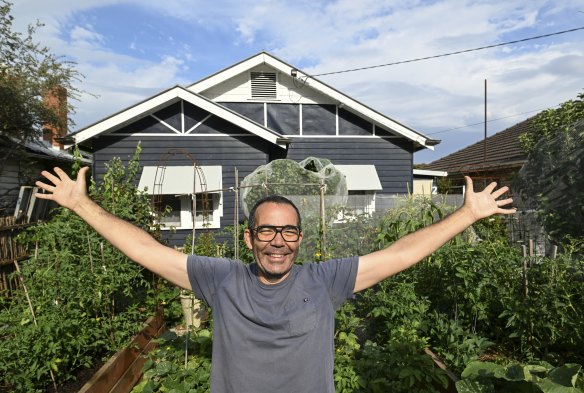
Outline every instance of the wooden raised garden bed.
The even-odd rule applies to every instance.
[[[163,316],[161,308],[155,316],[151,317],[146,321],[146,325],[134,338],[128,346],[119,351],[102,366],[98,371],[79,391],[79,393],[125,393],[130,392],[141,376],[141,369],[146,360],[145,355],[157,346],[153,339],[160,337],[164,331]]]

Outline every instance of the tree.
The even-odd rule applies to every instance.
[[[538,218],[553,241],[563,242],[573,238],[584,238],[584,178],[582,174],[584,170],[584,94],[580,93],[577,100],[569,100],[556,109],[549,109],[537,115],[532,124],[532,130],[522,138],[523,145],[529,152],[528,160],[518,174],[515,187],[528,205],[537,211]]]
[[[67,130],[67,123],[74,124],[69,116],[74,113],[74,107],[67,101],[65,108],[54,105],[47,105],[47,96],[54,93],[65,94],[67,99],[77,99],[80,91],[73,86],[73,82],[79,81],[83,76],[73,68],[75,64],[51,53],[50,49],[35,42],[33,36],[42,23],[38,22],[29,26],[26,34],[14,32],[12,26],[13,18],[10,14],[12,4],[5,0],[0,0],[0,131],[2,136],[8,137],[19,142],[24,142],[39,138],[47,126]]]
[[[534,117],[529,131],[519,137],[522,147],[526,153],[531,153],[534,149],[536,144],[543,139],[550,140],[556,137],[559,132],[568,132],[571,127],[579,120],[584,118],[584,92],[579,94],[577,100],[569,100],[561,104],[559,108],[553,109],[548,109],[541,112]]]

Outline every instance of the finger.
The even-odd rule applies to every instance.
[[[45,199],[52,200],[53,198],[53,194],[47,193],[43,193],[37,192],[36,194],[35,192],[35,197],[41,199]]]
[[[85,178],[86,174],[89,169],[87,166],[80,169],[77,174],[77,180],[85,180]]]
[[[508,186],[504,186],[499,189],[494,191],[492,194],[492,196],[496,199],[503,195],[504,194],[509,191],[509,187]]]
[[[507,215],[516,213],[517,212],[517,208],[515,207],[511,208],[503,209],[498,209],[497,213],[499,214],[503,214]]]
[[[508,205],[512,203],[513,201],[513,199],[511,198],[506,198],[508,199],[500,200],[496,201],[497,206],[499,207]]]
[[[466,192],[471,193],[475,192],[474,191],[474,188],[472,179],[468,176],[464,176],[466,184]]]
[[[55,167],[54,170],[55,172],[62,181],[69,180],[70,180],[69,176],[60,168],[59,167]]]
[[[492,193],[495,188],[496,188],[497,184],[496,182],[492,182],[482,191],[484,191],[490,194],[491,193]]]
[[[41,174],[43,176],[50,181],[55,185],[59,184],[62,181],[58,177],[47,171],[42,171]]]
[[[42,189],[51,193],[54,192],[54,191],[56,187],[52,186],[53,185],[46,184],[40,181],[36,181],[35,184],[38,187]]]

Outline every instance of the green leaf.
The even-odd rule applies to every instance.
[[[156,366],[156,371],[158,375],[163,376],[167,374],[171,371],[173,364],[172,362],[168,361],[163,361]]]
[[[566,365],[556,368],[550,371],[548,376],[549,380],[557,384],[567,387],[575,387],[577,378],[582,366],[578,364],[566,364]]]
[[[460,380],[456,382],[456,388],[458,393],[495,393],[494,386],[490,383],[483,384],[477,381],[465,380]]]
[[[581,390],[574,387],[568,387],[558,384],[554,382],[548,378],[546,378],[535,383],[540,388],[541,388],[544,393],[582,393]]]
[[[460,376],[464,379],[470,379],[493,378],[498,378],[505,375],[505,368],[500,365],[487,362],[476,361],[469,363]]]
[[[519,364],[514,364],[507,367],[506,373],[502,376],[505,380],[510,381],[526,381],[531,379],[531,376],[529,372],[525,370],[523,366]]]

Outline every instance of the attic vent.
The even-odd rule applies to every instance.
[[[276,73],[264,72],[251,72],[251,95],[252,99],[277,99],[276,88]]]

